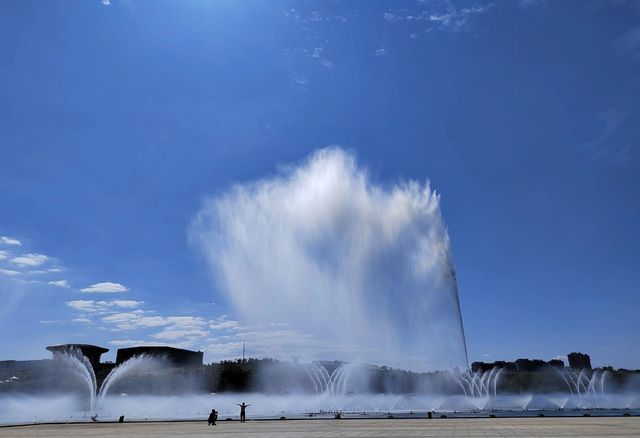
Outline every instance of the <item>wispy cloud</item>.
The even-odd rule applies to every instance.
[[[293,354],[300,355],[308,361],[325,357],[345,357],[349,355],[365,354],[368,350],[363,349],[357,345],[339,346],[329,340],[317,338],[288,327],[274,327],[270,325],[265,325],[220,336],[214,336],[201,348],[213,359],[224,359],[241,354],[245,341],[248,354],[253,357],[271,357],[283,359],[288,359]]]
[[[123,285],[118,283],[108,282],[103,282],[99,283],[96,283],[84,288],[80,289],[81,292],[86,293],[120,293],[127,292],[129,289]]]
[[[616,141],[619,137],[618,133],[623,127],[631,115],[618,107],[613,107],[597,115],[603,127],[599,135],[591,140],[585,143],[582,148],[586,154],[595,159],[603,159],[608,160],[614,164],[621,165],[627,162],[630,157],[631,147],[627,144],[620,144]]]
[[[4,236],[0,236],[0,243],[7,245],[17,246],[21,246],[22,244],[19,240]]]
[[[183,348],[196,348],[206,351],[211,359],[223,359],[232,357],[241,350],[243,341],[248,341],[250,354],[259,357],[265,356],[281,358],[286,358],[295,353],[311,358],[328,357],[341,350],[327,340],[319,340],[310,335],[301,333],[282,324],[272,324],[244,327],[237,321],[226,315],[211,320],[198,316],[163,316],[154,314],[154,312],[139,309],[132,311],[111,313],[103,316],[97,320],[82,317],[71,320],[77,322],[98,323],[108,330],[114,332],[125,332],[146,331],[148,335],[126,339],[114,339],[108,343],[120,347],[136,345],[167,345]],[[351,351],[356,351],[358,346],[350,346]],[[93,309],[96,304],[90,304],[89,308]],[[86,303],[79,307],[86,308]]]
[[[3,260],[8,258],[9,257],[9,253],[6,251],[4,251],[0,250],[0,260]]]
[[[154,345],[166,345],[165,343],[157,342],[150,342],[147,340],[131,340],[128,339],[124,340],[115,340],[109,341],[109,344],[119,347],[127,347],[141,345],[147,345],[145,346]]]
[[[29,253],[11,259],[11,263],[21,267],[34,267],[39,266],[45,263],[51,259],[47,255],[33,253]]]
[[[175,341],[179,339],[186,340],[196,340],[205,336],[208,335],[208,321],[205,319],[200,317],[186,316],[182,316],[178,317],[170,317],[166,318],[168,326],[160,332],[151,336],[156,339],[171,340]]]
[[[156,339],[173,340],[183,339],[184,340],[193,340],[204,337],[208,332],[204,330],[198,329],[184,329],[168,328],[158,333],[151,336]]]
[[[547,3],[547,0],[519,0],[519,2],[520,6],[525,7],[530,7],[539,6]]]
[[[0,275],[11,276],[16,276],[20,274],[20,272],[15,270],[7,269],[0,268]]]
[[[137,307],[143,304],[145,302],[140,301],[130,300],[113,300],[109,302],[113,305],[123,308],[132,308]]]
[[[70,286],[67,280],[55,280],[57,281],[52,281],[48,282],[48,284],[54,286],[67,289],[71,287]]]
[[[640,25],[636,25],[636,26],[630,29],[623,34],[616,40],[615,45],[616,49],[621,55],[628,56],[635,60],[640,60]]]
[[[307,90],[310,84],[308,69],[317,66],[327,69],[332,69],[336,66],[335,58],[331,56],[328,49],[335,34],[336,26],[343,26],[348,20],[348,16],[315,10],[310,11],[301,9],[291,8],[282,12],[289,25],[290,30],[296,34],[296,38],[292,39],[295,45],[284,50],[287,60],[286,62],[292,84],[302,90]]]
[[[42,274],[59,273],[64,271],[65,269],[61,267],[57,266],[54,267],[45,269],[37,270],[30,270],[26,272],[29,274],[38,274],[38,275]]]
[[[71,322],[81,323],[88,324],[93,324],[93,322],[91,319],[87,318],[82,318],[82,317],[80,318],[75,318],[71,319]]]
[[[141,309],[136,311],[116,313],[102,318],[102,322],[112,325],[116,330],[131,330],[143,328],[164,327],[161,331],[151,335],[153,339],[173,340],[193,340],[204,337],[209,334],[208,327],[209,323],[205,318],[194,316],[170,316],[166,317],[155,315],[150,315]]]
[[[119,330],[131,330],[141,328],[157,327],[167,325],[167,319],[161,316],[149,315],[144,310],[135,310],[137,311],[117,313],[103,317],[102,322],[106,323]]]
[[[111,1],[109,0],[101,0],[101,4],[106,7],[110,6],[111,5]]]
[[[142,301],[126,300],[97,301],[93,300],[74,300],[66,302],[66,305],[71,308],[78,311],[90,313],[98,313],[112,310],[114,308],[129,309],[138,307],[144,303]]]
[[[384,56],[388,55],[388,52],[386,48],[384,47],[379,47],[379,48],[375,50],[375,56]]]
[[[296,23],[304,24],[317,23],[332,23],[330,22],[346,23],[348,18],[344,15],[324,13],[318,10],[314,10],[308,13],[292,8],[284,11],[284,15],[287,19]]]
[[[98,311],[104,308],[100,306],[96,306],[96,302],[92,300],[74,300],[66,302],[67,306],[75,310],[87,312],[91,312]]]
[[[241,328],[240,323],[237,321],[229,319],[227,315],[223,315],[215,320],[209,322],[209,328],[213,330],[236,330]]]
[[[493,4],[477,4],[470,6],[460,7],[449,1],[441,2],[423,1],[418,2],[422,7],[411,9],[389,10],[383,14],[383,19],[390,23],[408,23],[421,24],[425,26],[420,32],[425,33],[435,30],[455,31],[456,32],[469,30],[468,24],[473,17],[478,16],[487,12],[492,8]],[[414,38],[419,33],[413,32],[411,34]]]

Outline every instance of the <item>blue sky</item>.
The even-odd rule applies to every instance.
[[[640,4],[636,1],[545,1],[497,2],[433,1],[275,2],[113,0],[73,2],[4,1],[0,6],[0,254],[0,359],[46,358],[45,344],[69,342],[94,343],[113,348],[140,342],[157,342],[203,349],[208,360],[237,356],[246,337],[248,354],[295,353],[307,340],[292,327],[249,327],[234,311],[202,254],[189,239],[189,228],[206,199],[224,194],[234,185],[271,177],[283,166],[302,162],[317,149],[336,144],[353,155],[376,184],[388,187],[408,180],[428,181],[439,194],[456,266],[470,361],[536,357],[548,359],[574,351],[589,352],[595,365],[640,368],[639,333],[640,163],[638,156],[640,93]]]

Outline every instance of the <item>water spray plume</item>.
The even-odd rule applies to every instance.
[[[250,324],[285,324],[309,339],[308,359],[331,357],[351,361],[384,364],[412,369],[440,369],[456,366],[466,369],[468,363],[456,281],[452,263],[449,237],[440,210],[440,198],[427,183],[411,182],[389,186],[375,183],[352,155],[339,148],[328,148],[316,152],[300,166],[290,166],[271,178],[235,186],[227,192],[207,200],[191,226],[190,238],[204,253],[221,288],[225,292],[237,315]],[[271,352],[286,358],[292,352],[283,350]]]
[[[70,349],[63,352],[54,352],[54,359],[67,365],[69,370],[78,377],[80,377],[86,386],[89,393],[89,405],[91,413],[95,410],[97,390],[97,379],[93,367],[87,357],[83,355],[81,351],[77,349]]]

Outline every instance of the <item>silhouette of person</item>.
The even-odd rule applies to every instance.
[[[217,417],[218,419],[218,414],[216,410],[214,409],[213,408],[208,418],[208,425],[216,425]]]
[[[237,404],[240,408],[240,420],[241,422],[245,422],[246,420],[246,408],[250,406],[249,404],[245,404],[243,401],[242,404]]]

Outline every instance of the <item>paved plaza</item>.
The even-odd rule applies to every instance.
[[[294,437],[640,437],[640,417],[599,417],[547,418],[450,419],[354,420],[297,420],[275,421],[221,422],[216,426],[207,426],[206,422],[193,422],[103,423],[36,425],[0,428],[0,437],[114,437],[188,437],[211,436],[248,437],[275,437],[279,438]]]

